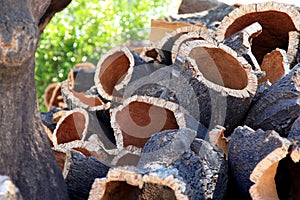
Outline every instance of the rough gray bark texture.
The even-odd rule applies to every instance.
[[[299,86],[300,76],[300,65],[296,65],[293,69],[289,74],[285,76],[278,80],[261,94],[261,95],[252,106],[249,111],[245,123],[246,125],[254,129],[260,128],[264,130],[275,130],[283,136],[287,136],[288,131],[293,123],[299,115],[300,110],[299,99],[300,90]]]
[[[109,169],[109,167],[104,164],[99,160],[93,156],[87,157],[80,153],[72,150],[69,152],[67,152],[67,161],[65,164],[64,174],[66,183],[68,188],[68,192],[71,199],[88,199],[89,193],[90,190],[95,178],[102,178],[106,176]]]
[[[34,77],[34,66],[35,68],[34,55],[37,47],[37,43],[40,36],[38,25],[40,19],[45,13],[50,1],[26,0],[22,1],[12,0],[2,0],[0,8],[0,22],[1,20],[0,32],[0,95],[0,174],[9,176],[19,189],[24,199],[68,199],[67,190],[60,171],[56,163],[45,133],[38,115]]]
[[[209,143],[200,139],[192,140],[196,137],[196,132],[189,129],[180,129],[178,130],[168,130],[155,134],[148,140],[143,149],[139,163],[137,166],[148,170],[159,166],[160,170],[164,170],[165,167],[169,170],[173,169],[178,171],[178,177],[186,183],[186,189],[185,194],[187,194],[191,200],[194,199],[223,199],[227,186],[227,164],[224,156],[215,151]]]
[[[236,128],[233,134],[231,135],[231,139],[229,143],[229,153],[228,151],[229,159],[229,167],[231,171],[234,181],[237,186],[239,191],[243,193],[245,199],[250,199],[249,189],[253,184],[250,180],[250,176],[254,169],[258,164],[262,160],[276,149],[285,146],[285,147],[289,145],[289,141],[285,139],[280,137],[279,134],[274,131],[264,131],[259,128],[256,132],[249,127],[245,126]]]

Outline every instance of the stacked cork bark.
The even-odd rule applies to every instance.
[[[182,14],[158,20],[152,20],[151,42],[136,52],[125,46],[115,47],[102,56],[97,65],[82,63],[75,66],[70,72],[67,80],[59,84],[50,85],[45,94],[45,101],[50,111],[40,114],[53,149],[54,154],[65,178],[71,199],[171,199],[299,199],[300,193],[297,189],[299,172],[300,149],[298,143],[300,136],[300,63],[300,9],[294,6],[273,2],[234,6],[213,1],[210,5],[208,0],[205,5],[210,10],[191,14]],[[179,12],[184,13],[187,6],[182,6]]]

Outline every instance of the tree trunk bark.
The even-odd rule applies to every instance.
[[[24,199],[68,199],[66,187],[63,178],[52,153],[48,140],[38,116],[35,85],[34,78],[34,69],[35,65],[34,56],[37,47],[37,43],[40,36],[38,26],[39,21],[44,14],[51,1],[43,1],[29,0],[23,1],[7,0],[1,1],[0,12],[0,19],[1,23],[0,30],[0,98],[0,174],[8,175],[20,190],[20,192]]]
[[[0,139],[1,143],[0,148],[0,174],[4,174],[10,176],[20,190],[24,199],[67,199],[67,192],[65,188],[65,184],[62,176],[54,160],[47,137],[42,127],[38,116],[34,78],[34,56],[18,67],[8,67],[0,66],[0,93],[2,98],[0,98]]]

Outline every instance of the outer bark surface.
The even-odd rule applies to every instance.
[[[2,1],[0,8],[0,39],[0,125],[0,174],[8,175],[20,190],[21,194],[24,199],[68,199],[66,187],[61,174],[52,154],[49,143],[42,127],[38,116],[34,78],[34,55],[39,37],[38,22],[51,1],[23,0],[25,1],[8,0]]]
[[[248,115],[245,121],[246,125],[254,129],[260,128],[264,130],[274,130],[281,134],[285,136],[288,132],[291,126],[298,116],[300,111],[299,98],[300,91],[299,87],[300,75],[300,65],[296,65],[290,73],[276,81],[273,85],[266,89],[249,110]]]

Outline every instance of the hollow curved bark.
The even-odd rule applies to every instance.
[[[297,35],[293,34],[288,35],[290,32],[299,31],[300,29],[299,21],[300,15],[299,11],[295,7],[283,3],[271,2],[264,2],[266,3],[249,4],[240,6],[240,7],[234,10],[226,17],[222,21],[217,31],[218,41],[221,41],[246,27],[255,22],[261,23],[262,28],[262,33],[257,37],[253,39],[252,48],[253,53],[257,60],[259,64],[261,64],[264,56],[277,48],[287,51],[289,61],[292,65],[297,64],[294,60],[298,58],[294,50],[298,48],[288,48],[294,46],[295,46],[294,41],[298,40]],[[297,46],[300,44],[298,42]]]
[[[212,146],[208,143],[202,140],[193,141],[197,133],[189,129],[180,129],[178,130],[169,130],[163,131],[152,136],[145,145],[137,168],[135,167],[122,167],[112,168],[105,179],[96,179],[90,193],[90,199],[119,199],[122,197],[126,199],[187,199],[196,200],[203,199],[223,199],[224,192],[226,189],[226,165],[222,166],[224,159],[221,155],[214,151]],[[191,150],[191,142],[195,143],[192,145],[194,151]]]
[[[278,199],[278,192],[283,188],[277,188],[280,183],[276,182],[276,177],[284,176],[289,171],[279,171],[278,167],[283,164],[279,163],[289,154],[288,150],[290,145],[290,141],[279,136],[279,134],[274,131],[264,131],[260,129],[255,131],[245,125],[244,127],[238,127],[234,132],[229,143],[229,164],[234,180],[237,184],[239,190],[244,194],[245,198],[250,199],[250,194],[253,199]]]
[[[113,129],[114,129],[117,146],[119,149],[128,148],[128,150],[139,152],[140,150],[151,136],[153,134],[160,131],[165,130],[171,129],[186,128],[186,123],[184,113],[179,105],[172,102],[157,98],[153,97],[135,95],[125,100],[122,105],[111,110],[111,124]]]
[[[145,63],[136,53],[130,50],[126,47],[115,47],[106,53],[100,60],[97,65],[96,72],[94,77],[94,81],[98,91],[101,96],[107,100],[111,100],[115,97],[120,97],[122,93],[122,90],[127,84],[130,80],[133,69],[134,66],[139,65]]]
[[[38,115],[34,77],[34,66],[35,68],[34,55],[37,47],[37,43],[40,36],[38,25],[40,19],[45,13],[51,2],[49,1],[26,0],[22,1],[11,0],[1,1],[0,16],[1,25],[0,66],[0,128],[0,174],[8,175],[20,190],[21,194],[24,199],[68,199],[65,183],[51,151],[50,146]]]
[[[207,40],[211,42],[214,42],[213,35],[214,37],[214,32],[203,27],[194,25],[188,25],[190,26],[185,26],[178,28],[171,32],[167,34],[160,40],[149,45],[145,47],[141,53],[141,55],[145,60],[149,61],[153,60],[165,65],[171,65],[175,59],[173,59],[174,55],[172,54],[178,53],[179,48],[178,47],[177,52],[173,52],[173,47],[176,41],[182,36],[190,32],[196,32],[197,36],[194,36],[198,38],[198,39]]]
[[[189,80],[198,99],[200,118],[200,123],[209,129],[213,128],[217,125],[223,125],[226,129],[226,133],[229,134],[242,122],[251,103],[257,88],[257,79],[251,69],[251,67],[243,57],[238,57],[236,53],[228,47],[222,44],[216,45],[203,41],[195,40],[197,41],[189,41],[182,45],[177,60],[182,63],[181,66],[181,72],[186,79]]]
[[[52,106],[60,108],[65,108],[67,105],[64,103],[62,94],[61,93],[61,83],[53,83],[49,85],[48,86],[45,90],[44,97],[44,103],[48,109],[49,112]]]

